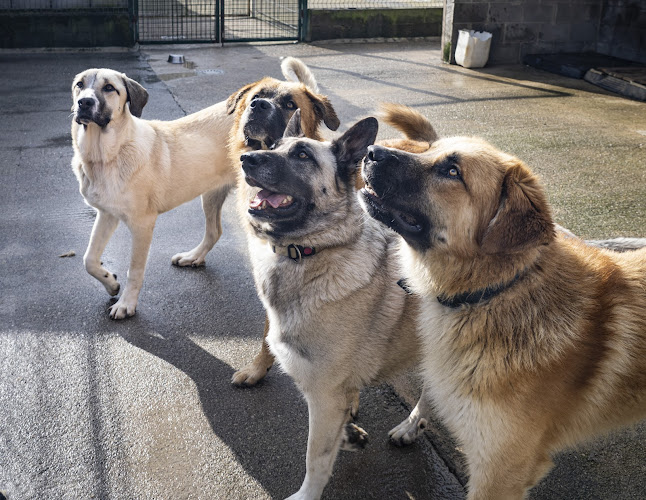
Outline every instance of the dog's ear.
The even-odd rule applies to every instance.
[[[123,77],[123,82],[126,88],[127,96],[127,102],[129,102],[130,113],[137,118],[141,117],[143,109],[147,103],[149,95],[146,89],[137,82],[131,79],[124,74]]]
[[[531,247],[547,244],[554,238],[554,226],[549,207],[542,187],[536,176],[531,173],[528,168],[516,159],[514,164],[507,170],[503,179],[500,199],[498,207],[494,216],[488,224],[481,241],[481,248],[487,254],[500,254],[520,252]]]
[[[301,126],[301,112],[298,108],[293,114],[284,131],[283,137],[304,137],[304,133]]]
[[[332,105],[327,97],[313,94],[308,91],[308,96],[312,102],[317,122],[323,121],[327,127],[329,129],[334,131],[338,129],[340,121]]]
[[[243,87],[228,98],[226,102],[226,108],[227,114],[231,114],[235,112],[239,104],[245,95],[254,87],[259,83],[257,82],[246,85]]]
[[[374,144],[378,130],[378,121],[373,117],[368,117],[356,123],[341,136],[332,142],[332,149],[337,160],[338,171],[342,178],[349,179],[357,170],[359,163],[366,154],[368,146]]]

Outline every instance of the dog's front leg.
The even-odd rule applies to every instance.
[[[231,188],[231,185],[227,185],[202,194],[202,205],[205,216],[205,233],[203,239],[199,245],[190,251],[179,253],[173,256],[171,260],[173,265],[198,267],[205,264],[205,257],[219,239],[222,233],[221,214],[223,204]]]
[[[427,420],[431,412],[431,402],[427,387],[425,383],[422,389],[422,393],[416,406],[405,420],[389,432],[389,436],[392,443],[398,446],[408,445],[412,443],[423,433],[427,426]]]
[[[144,274],[155,223],[157,217],[147,217],[147,218],[128,223],[128,226],[132,235],[132,245],[130,266],[128,272],[127,282],[123,293],[119,300],[110,308],[110,317],[114,319],[122,319],[126,317],[133,316],[135,313],[139,294],[143,284]]]
[[[347,433],[345,427],[349,419],[349,413],[351,402],[351,394],[331,394],[311,393],[305,395],[308,403],[309,417],[309,430],[306,461],[306,475],[303,483],[298,492],[291,496],[288,500],[315,500],[319,499],[331,475],[336,457],[341,446],[347,439]]]
[[[270,351],[267,342],[267,336],[269,329],[269,320],[266,315],[263,339],[261,349],[252,362],[234,373],[232,377],[232,382],[234,385],[248,387],[256,384],[263,379],[269,370],[273,366],[274,360],[274,356]]]
[[[120,289],[120,285],[117,280],[117,276],[106,269],[102,265],[101,256],[118,225],[119,219],[104,211],[98,210],[91,234],[89,243],[83,259],[84,265],[87,272],[92,276],[101,282],[111,296],[117,295]]]

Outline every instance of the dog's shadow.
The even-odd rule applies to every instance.
[[[142,334],[139,328],[120,331],[120,336],[130,344],[151,354],[169,363],[190,377],[196,386],[203,412],[216,436],[233,451],[239,464],[274,498],[283,498],[297,490],[304,475],[307,412],[307,408],[292,383],[275,383],[278,377],[272,377],[275,381],[263,381],[260,388],[235,388],[230,381],[235,370],[181,333],[160,332],[158,324],[154,329],[155,334]],[[145,331],[151,330],[153,325],[143,325]],[[294,421],[302,423],[295,427]]]

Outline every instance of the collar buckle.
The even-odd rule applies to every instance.
[[[277,247],[272,244],[272,249],[274,253],[285,255],[293,261],[300,262],[303,258],[312,256],[316,254],[316,250],[314,247],[310,247],[293,244],[291,244],[286,247]]]

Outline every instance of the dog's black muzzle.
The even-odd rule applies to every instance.
[[[368,147],[367,154],[364,160],[362,173],[366,186],[361,192],[365,208],[369,215],[383,223],[403,236],[410,243],[414,242],[417,246],[428,243],[430,223],[417,205],[420,198],[421,185],[423,181],[420,169],[415,167],[414,162],[408,157],[407,153],[379,146],[374,145]]]
[[[77,101],[77,107],[75,115],[75,119],[77,123],[87,122],[94,121],[94,116],[98,102],[93,98],[85,97],[87,98],[82,98]]]
[[[405,169],[401,167],[401,162],[397,155],[394,151],[384,147],[376,145],[370,145],[367,150],[367,154],[364,160],[363,169],[363,174],[364,178],[374,191],[382,195],[393,190],[399,183],[398,179]]]
[[[242,154],[240,158],[246,181],[249,185],[257,187],[266,187],[275,185],[279,179],[277,178],[281,169],[279,164],[283,162],[280,156],[267,151],[262,152],[249,152]]]
[[[102,113],[100,109],[100,103],[95,98],[89,97],[78,99],[77,104],[77,109],[75,115],[75,121],[79,124],[87,125],[89,122],[93,122],[103,128],[110,122],[111,118],[110,114]]]
[[[244,126],[244,132],[248,145],[257,149],[261,149],[262,144],[256,144],[257,141],[264,143],[266,147],[271,147],[276,141],[282,137],[287,123],[283,114],[277,107],[275,103],[270,100],[262,98],[257,98],[252,100],[249,106],[249,112],[246,124]]]

